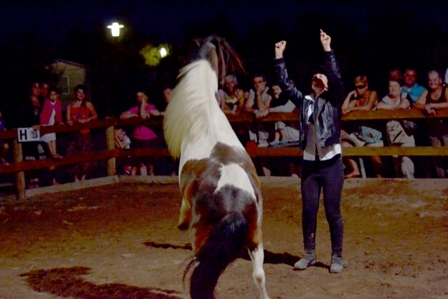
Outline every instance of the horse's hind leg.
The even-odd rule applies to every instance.
[[[189,227],[190,222],[191,218],[191,206],[183,197],[182,202],[180,212],[179,220],[177,228],[181,230],[187,230]]]
[[[262,243],[260,243],[252,250],[248,249],[253,266],[253,277],[254,281],[260,292],[260,299],[269,299],[265,286],[265,273],[263,267],[264,255],[264,251]]]

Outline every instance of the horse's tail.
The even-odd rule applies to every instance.
[[[188,266],[184,274],[184,278],[192,266],[195,266],[190,282],[190,294],[192,299],[209,299],[214,298],[214,291],[219,277],[229,264],[239,257],[245,245],[247,235],[249,231],[249,227],[248,223],[240,213],[232,212],[225,216],[218,224],[212,232],[204,245],[200,249],[195,258]]]

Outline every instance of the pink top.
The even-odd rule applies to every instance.
[[[55,123],[62,123],[62,105],[61,100],[57,99],[55,104],[53,105],[49,99],[45,99],[42,110],[40,116],[40,120],[42,125],[48,125],[50,121],[53,110],[54,108],[55,112]]]
[[[134,138],[141,140],[150,140],[156,138],[157,136],[152,130],[145,126],[140,126],[136,127],[133,134]],[[136,106],[128,110],[131,114],[138,114],[139,107]],[[148,104],[145,109],[147,111],[156,110],[156,107],[152,104]]]

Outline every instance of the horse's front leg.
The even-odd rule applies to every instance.
[[[191,219],[191,214],[192,216],[191,210],[191,206],[184,197],[182,200],[182,202],[180,212],[179,220],[177,228],[181,230],[187,230],[189,227]]]
[[[256,285],[258,288],[260,292],[260,299],[269,299],[269,297],[266,290],[265,283],[265,273],[263,267],[264,255],[264,251],[262,243],[260,243],[252,250],[248,249],[249,254],[253,265],[253,271],[252,275]]]

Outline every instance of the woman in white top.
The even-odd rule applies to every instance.
[[[382,98],[377,107],[378,110],[384,110],[407,109],[411,108],[411,101],[407,93],[403,92],[400,82],[394,79],[389,79],[389,94]],[[404,121],[392,120],[387,122],[386,127],[387,135],[389,143],[392,146],[415,147],[415,139],[412,132],[407,128],[406,123],[411,123],[408,121]],[[407,178],[414,178],[414,165],[412,161],[409,157],[403,157],[393,156],[394,168],[399,176]]]

